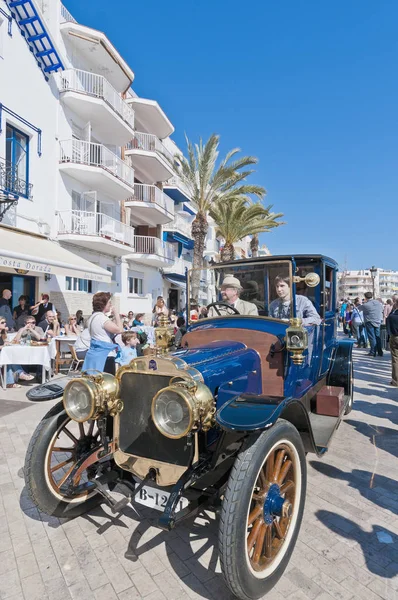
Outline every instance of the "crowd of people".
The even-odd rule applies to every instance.
[[[398,387],[398,294],[385,302],[380,298],[374,300],[372,292],[366,292],[363,299],[357,298],[352,302],[342,298],[340,305],[340,320],[345,334],[350,338],[355,338],[357,348],[369,348],[368,355],[372,357],[383,356],[383,350],[382,333],[384,332],[385,339],[391,352],[392,368],[392,376],[391,385]]]

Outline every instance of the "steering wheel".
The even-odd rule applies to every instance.
[[[217,306],[222,306],[229,309],[233,311],[233,315],[234,314],[240,315],[239,311],[234,307],[225,302],[217,301],[207,305],[207,310],[209,310],[209,308],[214,307],[215,310],[218,316],[222,316],[220,311],[218,310]]]

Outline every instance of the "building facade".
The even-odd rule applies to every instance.
[[[342,298],[354,299],[358,297],[362,300],[366,292],[373,292],[376,298],[381,298],[384,302],[395,294],[398,294],[398,271],[386,270],[382,268],[376,268],[373,274],[370,269],[360,270],[350,270],[339,273],[339,297]]]
[[[32,302],[43,292],[48,292],[63,315],[80,309],[90,314],[92,294],[100,290],[112,290],[118,310],[150,313],[158,295],[163,295],[171,308],[179,309],[185,304],[184,287],[185,273],[192,263],[193,242],[190,231],[195,209],[187,191],[173,170],[173,155],[179,151],[170,137],[175,129],[156,100],[139,98],[133,89],[134,73],[105,34],[77,22],[59,0],[28,0],[21,2],[0,0],[0,81],[8,83],[0,88],[0,289],[12,289],[15,305],[20,294],[27,294]],[[208,255],[217,255],[214,228],[209,228]]]

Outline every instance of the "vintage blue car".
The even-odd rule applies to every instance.
[[[131,502],[140,510],[140,504],[158,510],[157,525],[170,530],[182,520],[205,507],[219,508],[219,548],[222,570],[227,584],[236,597],[245,600],[259,598],[273,587],[285,569],[295,545],[302,518],[306,492],[306,453],[324,454],[342,417],[352,409],[353,395],[352,343],[337,338],[336,261],[321,255],[272,256],[217,264],[187,274],[187,312],[189,324],[179,349],[169,352],[170,328],[162,322],[156,331],[157,349],[150,355],[136,358],[113,376],[106,373],[86,373],[67,381],[62,399],[42,420],[32,438],[26,457],[25,477],[30,496],[41,511],[59,517],[75,517],[105,500],[115,513]]]

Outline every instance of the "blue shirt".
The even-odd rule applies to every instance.
[[[129,364],[133,359],[137,357],[137,352],[135,348],[126,346],[122,348],[121,348],[115,360],[115,362],[123,366]]]
[[[296,311],[297,317],[302,319],[302,325],[318,325],[321,323],[321,319],[314,306],[310,300],[306,297],[301,295],[296,295]],[[283,320],[287,320],[291,318],[290,312],[291,300],[284,302],[280,299],[277,299],[270,303],[269,312],[269,316]]]

